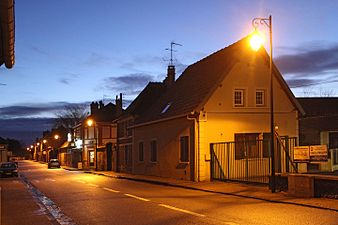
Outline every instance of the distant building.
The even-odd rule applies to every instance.
[[[74,147],[67,152],[68,156],[65,156],[72,160],[67,164],[71,164],[73,167],[77,167],[79,162],[83,165],[80,166],[85,169],[108,170],[112,170],[113,166],[113,151],[116,151],[117,145],[117,125],[115,121],[118,116],[122,114],[122,94],[120,99],[116,98],[116,105],[112,103],[105,105],[102,101],[98,102],[92,102],[90,106],[90,115],[74,127],[73,138]]]
[[[7,162],[8,160],[8,145],[6,144],[0,144],[0,163],[3,162]]]

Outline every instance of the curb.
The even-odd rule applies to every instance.
[[[318,209],[327,210],[331,211],[338,212],[338,209],[331,208],[327,207],[313,205],[302,203],[293,202],[289,201],[273,200],[261,197],[250,196],[246,195],[237,194],[226,192],[216,191],[204,189],[193,187],[177,184],[173,184],[173,183],[154,180],[150,180],[146,179],[129,177],[121,175],[111,175],[105,174],[101,172],[91,171],[85,171],[76,169],[72,170],[73,169],[62,168],[71,171],[80,171],[86,173],[94,174],[95,175],[104,176],[117,179],[122,179],[140,182],[148,183],[158,185],[173,187],[182,188],[190,190],[200,191],[208,193],[220,194],[223,195],[239,197],[251,199],[264,201],[274,203],[286,204],[299,206]]]

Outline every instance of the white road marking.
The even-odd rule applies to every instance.
[[[114,193],[118,193],[121,192],[110,188],[109,188],[104,187],[103,189],[107,191],[109,191]]]
[[[40,181],[36,179],[32,180],[37,183],[40,183]]]
[[[100,187],[98,185],[89,183],[88,185],[95,187]]]
[[[126,196],[134,198],[142,201],[146,201],[147,202],[151,200],[149,200],[144,198],[129,194],[123,194]]]
[[[201,214],[186,210],[175,207],[168,205],[164,204],[160,204],[158,205],[169,209],[170,209],[181,212],[196,216],[201,217],[205,217],[205,215]]]

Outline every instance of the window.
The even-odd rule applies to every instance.
[[[125,158],[125,164],[126,166],[130,166],[132,162],[132,145],[126,145],[124,146]]]
[[[143,142],[139,142],[139,161],[142,162],[144,161],[144,143]]]
[[[338,132],[329,132],[329,149],[333,149],[338,148]]]
[[[234,92],[234,106],[236,107],[240,106],[244,106],[244,90],[242,89],[236,89]]]
[[[183,136],[181,137],[180,138],[180,161],[183,162],[189,162],[189,137],[187,136]]]
[[[236,160],[240,159],[249,158],[257,158],[259,155],[259,134],[257,133],[246,133],[242,134],[235,134],[235,158]]]
[[[151,150],[150,154],[151,152],[150,157],[151,155],[150,160],[152,162],[157,162],[157,142],[158,141],[154,140],[152,142],[151,140],[150,152]]]
[[[265,91],[263,90],[256,90],[256,106],[264,106],[265,104]]]
[[[266,158],[270,157],[271,153],[270,155],[270,147],[271,133],[263,133],[263,157]]]
[[[168,103],[164,108],[161,113],[163,114],[167,112],[171,105],[171,103]]]
[[[110,138],[111,136],[110,131],[110,127],[108,126],[103,126],[102,129],[102,138]]]
[[[130,152],[129,154],[129,148],[127,144],[125,147],[125,163],[127,166],[128,162]]]

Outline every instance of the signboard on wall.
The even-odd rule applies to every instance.
[[[297,162],[320,162],[327,161],[328,154],[327,145],[313,145],[311,146],[295,146],[294,149],[294,161]]]
[[[327,145],[316,145],[314,146],[310,146],[310,161],[312,162],[316,162],[327,161],[328,159],[328,154]]]
[[[310,155],[309,146],[295,146],[294,149],[294,161],[297,162],[308,162],[310,159]]]

